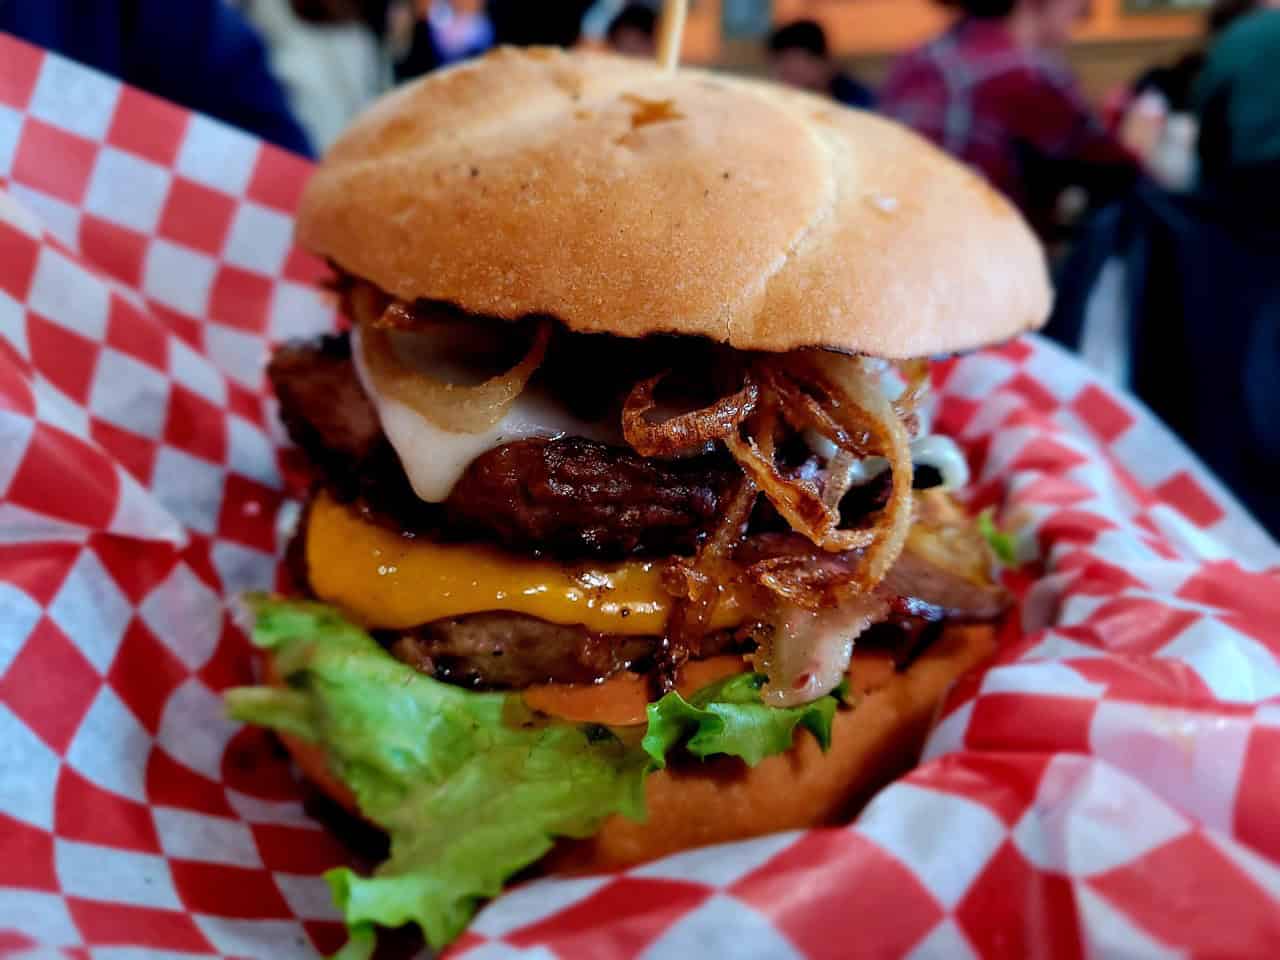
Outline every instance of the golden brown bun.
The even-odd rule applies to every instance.
[[[905,672],[879,676],[880,683],[861,697],[853,710],[838,712],[833,725],[831,746],[825,754],[810,734],[803,732],[790,752],[765,759],[752,769],[729,757],[651,774],[646,783],[648,821],[642,825],[617,815],[610,818],[597,835],[587,840],[561,842],[546,866],[551,871],[606,869],[646,861],[693,847],[835,822],[861,806],[880,788],[915,765],[937,707],[948,687],[958,676],[989,657],[994,651],[995,628],[985,626],[949,627],[935,644]],[[856,656],[850,679],[859,687],[859,662]]]
[[[507,318],[548,313],[575,330],[637,337],[665,331],[706,336],[740,348],[779,351],[813,345],[896,358],[939,354],[999,341],[1043,324],[1051,302],[1043,250],[1014,209],[982,179],[903,127],[873,115],[766,84],[689,69],[669,74],[643,61],[546,49],[501,49],[479,60],[439,72],[390,94],[363,115],[335,144],[305,189],[297,227],[301,244],[400,298],[446,301],[472,313]]]
[[[748,768],[735,758],[688,763],[651,774],[645,783],[649,818],[642,825],[617,815],[606,821],[597,836],[583,841],[561,841],[541,866],[549,872],[607,869],[653,859],[688,848],[839,821],[869,799],[882,786],[914,766],[938,704],[954,679],[991,656],[995,647],[995,629],[990,626],[951,626],[906,672],[896,673],[883,655],[856,654],[850,677],[859,696],[855,709],[839,711],[834,722],[830,749],[824,754],[810,734],[802,732],[792,750]],[[331,773],[322,749],[284,733],[280,736],[304,774],[349,811],[356,814],[354,798]]]

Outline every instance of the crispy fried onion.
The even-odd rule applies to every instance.
[[[764,362],[758,374],[765,386],[766,393],[774,400],[783,419],[796,431],[811,430],[826,439],[838,449],[847,451],[854,457],[866,456],[876,452],[869,433],[870,422],[855,420],[858,410],[849,411],[844,420],[837,419],[830,408],[833,401],[827,399],[825,403],[814,394],[812,386],[781,363]]]
[[[816,484],[809,480],[788,477],[783,474],[772,455],[765,452],[755,437],[742,438],[732,434],[724,441],[741,468],[753,480],[792,529],[802,533],[820,547],[835,552],[867,547],[875,539],[876,533],[870,529],[839,529],[840,516],[838,506],[828,506]]]
[[[359,326],[366,326],[375,324],[387,308],[392,299],[375,286],[366,282],[354,281],[343,287],[344,305],[352,320]]]
[[[905,384],[903,392],[892,403],[894,412],[903,423],[909,434],[914,437],[919,433],[919,408],[930,389],[930,365],[928,359],[913,359],[897,362],[897,369]]]
[[[360,319],[360,338],[364,361],[371,376],[382,390],[442,429],[456,433],[480,433],[494,426],[503,418],[544,360],[551,333],[550,320],[539,320],[532,341],[523,358],[513,367],[474,386],[457,384],[440,380],[407,365],[395,353],[387,327],[398,326],[398,321],[382,322],[379,315],[372,320]],[[394,302],[384,307],[386,313],[400,308]]]
[[[669,370],[635,384],[626,400],[622,412],[623,431],[628,444],[642,456],[669,457],[699,451],[708,443],[735,435],[740,425],[756,409],[759,393],[758,384],[749,375],[741,389],[720,399],[711,405],[655,422],[648,417],[657,404],[654,395],[658,384],[668,376]]]
[[[855,457],[850,451],[840,448],[827,464],[827,475],[822,487],[822,501],[830,509],[838,511],[841,502],[850,489],[854,478],[853,469],[855,462]]]
[[[764,393],[783,419],[795,430],[813,430],[836,446],[837,452],[827,465],[822,489],[812,481],[783,475],[772,454],[772,431],[759,431],[745,439],[735,433],[724,440],[741,467],[753,479],[790,526],[827,551],[838,552],[877,546],[870,554],[860,586],[867,590],[880,580],[900,548],[909,524],[909,495],[912,477],[907,432],[883,393],[877,378],[860,360],[820,351],[806,351],[771,361],[760,361],[758,375],[764,385]],[[850,467],[855,457],[884,455],[893,469],[893,489],[880,523],[869,529],[840,529],[839,503],[851,485]]]
[[[788,603],[812,609],[819,609],[837,604],[843,599],[844,588],[855,578],[858,565],[862,563],[865,551],[860,550],[837,554],[823,555],[831,561],[823,562],[807,555],[784,555],[764,558],[751,564],[745,569],[749,579],[763,586],[772,594]]]
[[[920,404],[928,392],[930,384],[930,365],[928,359],[913,359],[904,361],[899,361],[896,365],[899,375],[903,378],[905,385],[904,391],[893,402],[893,409],[900,419],[906,419],[916,413]]]
[[[856,531],[864,536],[869,532],[872,536],[855,546],[866,546],[866,551],[850,583],[850,593],[868,593],[881,581],[902,550],[911,523],[913,470],[906,429],[894,412],[875,377],[871,376],[859,359],[843,357],[820,351],[809,351],[789,359],[801,376],[807,377],[812,385],[829,399],[831,415],[851,433],[865,427],[870,436],[872,451],[887,459],[891,472],[891,486],[887,503],[870,531]],[[833,548],[819,541],[804,530],[799,530],[829,552]]]
[[[659,659],[659,677],[664,689],[673,688],[679,669],[687,659],[690,646],[709,631],[712,618],[732,573],[731,554],[742,538],[758,496],[759,491],[749,477],[743,477],[727,503],[718,524],[691,559],[678,558],[671,561],[664,572],[664,586],[675,598],[667,624],[664,650]]]
[[[762,691],[763,701],[770,706],[786,707],[804,704],[828,693],[840,683],[849,667],[856,638],[873,624],[883,619],[888,611],[889,602],[878,594],[854,596],[837,607],[814,611],[795,605],[784,606],[775,620],[773,633],[753,657],[753,666],[769,678]]]
[[[808,480],[784,475],[774,456],[774,425],[757,416],[748,426],[756,431],[745,438],[736,433],[725,440],[732,455],[792,528],[823,549],[830,561],[794,556],[765,558],[746,567],[746,576],[782,602],[769,636],[756,654],[756,666],[769,677],[763,693],[767,702],[778,707],[806,702],[833,689],[847,670],[856,638],[887,612],[887,600],[875,590],[901,552],[912,520],[912,471],[907,430],[881,388],[878,374],[860,360],[818,351],[808,351],[765,362],[784,366],[759,375],[766,384],[765,396],[791,428],[816,430],[839,448],[827,465],[824,490]],[[848,488],[848,468],[853,456],[882,455],[891,465],[891,487],[886,505],[869,528],[840,529],[839,501]]]

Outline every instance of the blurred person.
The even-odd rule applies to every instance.
[[[1109,98],[1113,115],[1120,117],[1116,125],[1121,142],[1144,161],[1145,165],[1166,184],[1185,188],[1193,178],[1195,166],[1195,139],[1198,134],[1198,123],[1193,113],[1195,86],[1204,67],[1206,51],[1213,41],[1240,17],[1266,6],[1266,0],[1217,0],[1205,15],[1204,41],[1171,63],[1157,65],[1144,70],[1129,88]],[[1184,168],[1180,177],[1159,176],[1160,169],[1168,164],[1170,153],[1176,167]]]
[[[1206,31],[1211,39],[1216,38],[1242,16],[1263,8],[1280,6],[1278,0],[1215,0],[1206,16]]]
[[[1171,64],[1154,66],[1142,72],[1132,86],[1135,96],[1154,89],[1164,97],[1173,113],[1189,111],[1192,107],[1194,87],[1204,63],[1206,50],[1216,38],[1241,17],[1268,6],[1268,0],[1216,0],[1206,13],[1204,23],[1204,41],[1196,49],[1184,54]]]
[[[897,59],[881,95],[882,109],[980,170],[992,184],[1012,198],[1042,233],[1051,233],[1056,224],[1059,199],[1068,187],[1081,186],[1096,203],[1130,188],[1138,173],[1137,159],[1108,132],[1086,100],[1062,55],[1076,23],[1089,12],[1089,0],[940,0],[962,12],[960,18],[935,39]]]
[[[70,0],[33,0],[0,4],[0,30],[103,71],[137,87],[240,128],[294,152],[310,156],[312,144],[290,110],[285,93],[269,69],[264,45],[242,14],[221,0]]]
[[[1280,538],[1280,416],[1280,246],[1280,201],[1273,188],[1215,190],[1176,195],[1143,180],[1135,190],[1089,219],[1057,275],[1054,313],[1046,332],[1145,402],[1228,486],[1272,534]]]
[[[605,36],[608,47],[613,51],[624,55],[648,59],[654,58],[656,51],[657,14],[652,7],[641,3],[628,3],[609,23]]]
[[[362,8],[353,0],[243,0],[243,10],[268,43],[270,66],[285,88],[291,106],[317,151],[324,152],[360,110],[391,84],[391,68],[370,25],[365,21]]]
[[[387,0],[385,14],[386,33],[384,44],[392,60],[395,80],[399,82],[410,80],[434,70],[444,62],[444,58],[437,46],[434,33],[426,18],[420,15],[416,0]]]
[[[876,100],[872,91],[849,73],[839,69],[831,58],[826,34],[821,25],[814,20],[798,20],[776,29],[768,38],[767,47],[771,76],[778,82],[829,96],[849,107],[871,108]]]
[[[1274,222],[1280,207],[1280,9],[1265,3],[1261,8],[1234,21],[1210,48],[1195,88],[1194,103],[1201,127],[1199,147],[1201,190],[1231,202],[1238,201]]]
[[[1088,220],[1057,278],[1057,303],[1047,332],[1096,362],[1103,361],[1208,464],[1272,533],[1280,537],[1280,417],[1280,255],[1280,84],[1275,83],[1280,55],[1280,9],[1261,9],[1236,18],[1209,48],[1192,99],[1201,125],[1199,181],[1192,192],[1175,195],[1149,182]]]
[[[442,63],[452,63],[481,54],[494,45],[493,25],[480,0],[433,0],[428,7],[427,22],[431,30]]]
[[[496,43],[520,46],[545,45],[572,47],[578,43],[582,32],[583,17],[593,5],[594,0],[490,0],[486,6],[494,28]]]

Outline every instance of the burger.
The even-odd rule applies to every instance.
[[[293,594],[251,598],[254,642],[265,651],[264,683],[229,694],[234,716],[276,730],[309,780],[389,837],[389,856],[371,873],[331,872],[334,895],[353,931],[416,923],[436,947],[459,934],[477,907],[517,872],[617,868],[683,849],[845,819],[880,786],[915,763],[934,711],[952,680],[990,656],[1008,597],[993,581],[989,546],[953,495],[969,478],[961,450],[929,426],[929,359],[1005,340],[1042,323],[1050,303],[1043,253],[1015,210],[975,175],[893,122],[762,83],[586,53],[505,49],[392,92],[353,124],[306,183],[297,223],[298,242],[331,264],[349,331],[279,348],[268,367],[282,419],[315,479],[288,552]]]

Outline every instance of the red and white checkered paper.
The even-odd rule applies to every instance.
[[[332,327],[332,305],[313,286],[321,266],[291,247],[291,213],[309,169],[303,162],[58,58],[0,36],[0,627],[0,956],[289,958],[334,949],[344,937],[320,874],[347,854],[301,811],[296,783],[266,734],[227,721],[218,691],[253,678],[249,646],[226,612],[230,597],[274,582],[292,469],[262,372],[271,343]],[[996,504],[1034,562],[1009,578],[1023,600],[997,661],[953,690],[920,768],[882,793],[852,827],[792,833],[681,855],[615,875],[547,879],[519,887],[484,910],[453,952],[460,957],[1077,957],[1276,956],[1280,940],[1280,551],[1153,418],[1047,342],[1028,338],[938,367],[939,426],[962,440],[975,470],[975,505]]]

